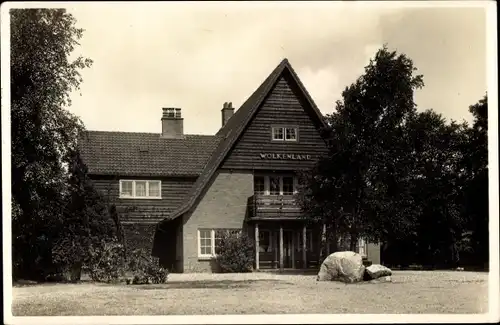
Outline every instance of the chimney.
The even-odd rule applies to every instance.
[[[165,138],[183,138],[183,119],[181,116],[181,108],[163,108],[163,114],[161,119],[162,123],[162,132],[161,136]]]
[[[221,111],[222,113],[222,126],[224,126],[234,113],[234,109],[232,106],[232,102],[225,102]]]

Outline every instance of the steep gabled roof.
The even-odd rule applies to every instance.
[[[81,154],[90,174],[99,175],[142,176],[197,176],[201,174],[205,166],[221,139],[219,136],[196,135],[187,135],[181,139],[162,138],[160,134],[154,133],[116,132],[98,131],[86,131],[79,143]]]
[[[320,126],[325,126],[323,116],[286,58],[271,72],[271,73],[256,90],[242,105],[219,131],[216,135],[222,138],[212,155],[202,173],[193,186],[191,190],[186,197],[186,200],[166,221],[177,218],[190,210],[193,206],[225,158],[242,134],[260,107],[264,100],[269,94],[284,73],[288,72],[293,82],[295,82],[307,101],[314,114],[313,115]]]

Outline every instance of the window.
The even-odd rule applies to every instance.
[[[272,127],[272,140],[277,141],[297,141],[297,130],[299,130],[295,127]]]
[[[294,178],[292,177],[287,176],[282,178],[283,186],[283,195],[293,195],[294,193]]]
[[[272,128],[273,138],[271,139],[276,140],[284,140],[284,137],[283,128],[279,127],[274,127]]]
[[[280,195],[280,177],[269,177],[270,181],[269,180],[270,186],[270,191],[269,189],[270,195]]]
[[[156,197],[161,197],[161,193],[160,182],[149,182],[149,196]]]
[[[263,176],[254,176],[254,194],[259,195],[293,195],[297,191],[298,185],[298,181],[297,177],[291,176]]]
[[[161,199],[161,181],[151,180],[120,180],[120,198],[147,199]]]
[[[120,197],[132,197],[133,195],[133,181],[121,181],[120,184]]]
[[[199,233],[199,240],[200,256],[211,256],[212,254],[212,231],[210,230],[200,230]]]
[[[200,229],[198,232],[198,251],[199,258],[212,258],[218,253],[220,246],[221,241],[224,235],[228,233],[235,234],[241,233],[241,229]]]
[[[140,197],[145,197],[147,196],[146,191],[146,186],[147,182],[145,181],[136,181],[135,184],[135,196]]]
[[[257,194],[264,194],[265,188],[265,180],[264,176],[255,176],[254,179],[254,193]]]
[[[288,141],[296,141],[296,128],[285,128],[285,140]]]

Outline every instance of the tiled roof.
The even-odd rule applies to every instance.
[[[187,135],[182,139],[163,138],[157,133],[111,132],[99,131],[86,131],[84,136],[79,143],[83,160],[87,166],[90,174],[102,175],[141,176],[195,176],[200,175],[208,160],[220,141],[220,136],[198,135]]]
[[[242,105],[219,131],[216,135],[222,138],[203,171],[186,197],[186,202],[173,212],[171,216],[164,221],[176,218],[187,212],[194,204],[228,153],[234,145],[257,111],[261,104],[271,91],[285,70],[288,70],[292,78],[298,86],[314,112],[320,123],[324,123],[322,115],[307,91],[301,82],[287,59],[284,59],[271,73],[256,90]]]

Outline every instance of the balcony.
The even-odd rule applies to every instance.
[[[301,215],[301,210],[295,201],[293,195],[266,195],[256,194],[249,198],[248,204],[250,213],[249,214],[250,219],[274,219],[278,220],[289,219],[299,219]]]

